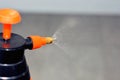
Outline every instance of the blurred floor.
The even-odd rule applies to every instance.
[[[26,50],[26,55],[31,74],[33,80],[120,80],[120,62],[119,64],[120,56],[120,16],[103,16],[83,15],[63,15],[43,14],[22,14],[23,19],[21,24],[16,25],[15,24],[13,28],[13,32],[20,34],[26,37],[33,34],[34,35],[51,36],[62,26],[67,26],[71,24],[71,20],[76,22],[75,26],[79,26],[78,29],[79,33],[75,36],[79,36],[79,41],[77,45],[73,45],[73,49],[70,52],[71,57],[65,54],[65,52],[61,49],[55,45],[53,44],[46,46],[45,46],[40,49],[39,49],[32,51]],[[73,34],[75,33],[74,31]]]

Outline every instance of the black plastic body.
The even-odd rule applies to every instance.
[[[17,34],[12,33],[11,35],[11,39],[6,41],[6,40],[3,39],[2,34],[1,32],[0,34],[0,80],[30,80],[30,75],[28,67],[26,61],[24,54],[25,49],[31,49],[32,45],[32,43],[30,39],[29,38],[25,39],[19,35]]]

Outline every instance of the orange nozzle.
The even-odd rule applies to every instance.
[[[36,49],[41,47],[42,46],[46,44],[48,44],[52,43],[54,39],[50,37],[46,37],[36,36],[30,36],[31,40],[32,38],[33,48],[31,49]]]
[[[31,40],[32,38],[33,48],[31,49],[36,49],[41,47],[41,46],[46,44],[46,39],[44,37],[36,36],[30,36]]]

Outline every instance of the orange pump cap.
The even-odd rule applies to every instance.
[[[30,36],[30,37],[32,40],[33,44],[33,48],[31,49],[36,49],[41,47],[42,46],[46,44],[46,38],[45,37],[35,36]]]
[[[8,8],[4,8],[6,9],[0,9],[0,23],[5,24],[15,24],[20,22],[21,21],[21,17],[19,13],[20,12],[18,12],[15,10]]]

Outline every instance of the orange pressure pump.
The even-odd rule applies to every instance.
[[[19,13],[15,10],[7,8],[5,9],[0,9],[0,23],[4,24],[3,25],[3,37],[6,41],[7,40],[11,38],[11,32],[12,24],[15,24],[20,22],[21,21],[21,17]],[[32,38],[33,44],[33,49],[35,49],[41,47],[43,45],[48,44],[53,42],[54,38],[50,37],[46,37],[34,36],[30,36],[31,40]]]
[[[17,34],[13,33],[11,33],[12,24],[15,24],[20,22],[21,21],[21,17],[19,13],[18,11],[17,13],[17,11],[13,9],[6,8],[4,9],[0,9],[0,23],[3,24],[3,32],[0,33],[0,80],[30,80],[30,76],[28,66],[27,66],[24,54],[25,49],[35,49],[39,48],[44,45],[47,44],[49,44],[53,42],[55,40],[51,37],[47,37],[35,36],[30,36],[25,39],[21,36]]]

